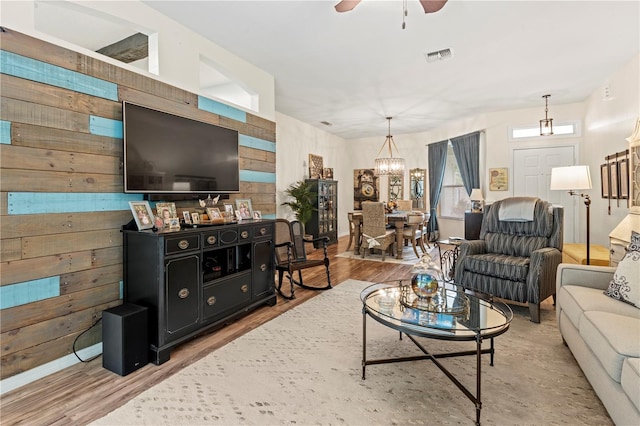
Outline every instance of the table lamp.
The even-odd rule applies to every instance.
[[[482,207],[483,197],[482,192],[480,188],[473,188],[471,193],[469,197],[471,201],[471,208],[472,212],[480,212],[482,211]]]
[[[582,193],[575,192],[575,190],[579,190],[592,189],[592,184],[590,174],[589,167],[585,165],[580,165],[576,166],[558,167],[551,169],[551,175],[550,190],[568,190],[570,195],[576,195],[583,197],[587,212],[586,221],[586,260],[588,266],[590,263],[590,207],[591,201],[589,195]]]

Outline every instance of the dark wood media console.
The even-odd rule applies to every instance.
[[[169,360],[171,349],[205,331],[221,327],[262,304],[275,305],[273,254],[274,220],[262,220],[160,233],[145,231],[124,230],[124,301],[149,308],[149,322],[150,362],[161,364]]]

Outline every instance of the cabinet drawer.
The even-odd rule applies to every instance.
[[[219,234],[218,230],[213,232],[207,232],[203,233],[203,247],[205,248],[218,246],[219,242]]]
[[[255,238],[269,238],[273,236],[273,224],[262,224],[253,228],[253,234]]]
[[[240,305],[251,302],[251,273],[248,272],[231,278],[219,280],[214,284],[203,289],[203,315],[204,319],[208,319],[224,313]]]
[[[625,255],[627,250],[625,245],[616,243],[612,241],[610,243],[610,266],[617,266],[622,259]]]
[[[171,238],[166,238],[165,251],[166,255],[173,254],[187,251],[196,250],[200,248],[200,238],[199,234],[193,234],[191,235],[184,235],[179,237]]]

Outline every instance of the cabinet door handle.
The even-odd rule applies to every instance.
[[[266,271],[267,267],[266,264],[262,264],[260,267],[260,269],[262,272]]]
[[[183,250],[187,249],[189,246],[189,242],[186,240],[180,240],[178,243],[178,247]]]
[[[241,287],[241,291],[244,293],[246,293],[248,290],[248,285],[244,284],[246,285],[242,285]]]
[[[216,299],[215,296],[210,296],[207,300],[207,304],[210,306],[214,305],[216,303]]]
[[[249,234],[248,231],[244,230],[246,231],[242,231],[240,235],[242,236],[240,237],[244,239],[248,238]]]
[[[261,227],[259,231],[260,235],[265,235],[266,233],[267,232],[265,227]]]
[[[189,290],[186,288],[184,288],[180,290],[179,289],[178,296],[180,299],[184,299],[189,296]]]
[[[208,236],[207,239],[207,243],[212,245],[216,243],[216,237],[212,235],[213,236]]]

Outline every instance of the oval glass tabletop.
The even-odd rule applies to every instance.
[[[502,302],[489,301],[466,293],[456,288],[455,284],[441,282],[438,292],[431,298],[420,298],[413,292],[410,278],[371,285],[363,290],[360,296],[363,303],[363,309],[373,318],[389,327],[412,334],[444,339],[463,340],[475,339],[479,335],[483,337],[492,337],[501,334],[507,330],[513,317],[510,307]]]

